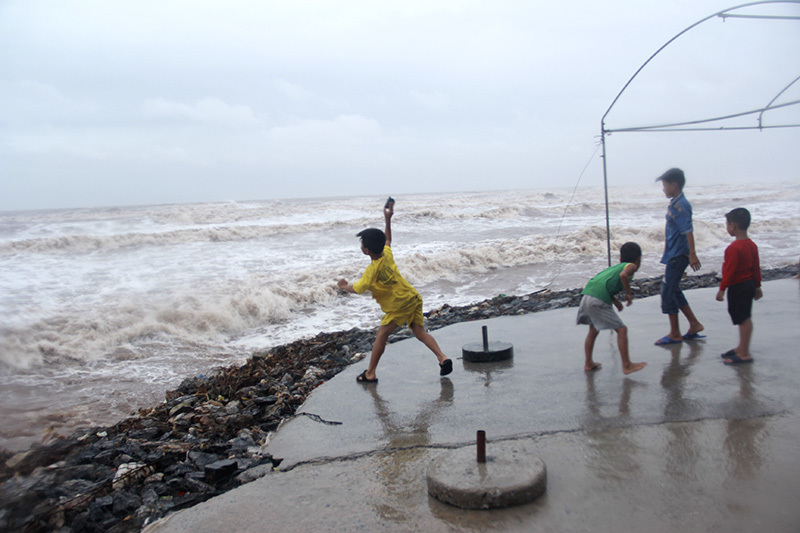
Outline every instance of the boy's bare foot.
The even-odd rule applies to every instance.
[[[593,363],[585,365],[584,370],[587,372],[598,370],[603,366],[599,363],[593,362]]]
[[[644,368],[647,364],[646,362],[641,362],[643,363],[630,363],[627,367],[623,367],[623,372],[626,376],[627,375],[640,370]]]
[[[704,326],[703,325],[698,323],[696,327],[690,327],[686,334],[687,335],[689,336],[697,334],[703,331],[704,330]]]

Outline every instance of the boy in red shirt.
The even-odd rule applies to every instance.
[[[716,297],[717,301],[723,301],[726,289],[728,290],[728,311],[734,324],[739,326],[740,341],[737,347],[723,354],[724,364],[728,365],[754,362],[749,353],[749,347],[753,329],[751,316],[753,300],[762,298],[760,265],[757,246],[747,235],[751,219],[749,211],[744,208],[736,208],[726,214],[726,229],[736,240],[725,250],[720,287]]]

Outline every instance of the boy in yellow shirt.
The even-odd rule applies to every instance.
[[[391,218],[393,214],[394,201],[390,198],[384,207],[385,231],[373,228],[366,229],[356,234],[361,240],[361,251],[372,259],[372,263],[368,266],[360,280],[350,285],[345,279],[339,280],[338,287],[348,292],[361,294],[369,290],[385,314],[382,320],[375,339],[368,368],[357,377],[357,381],[363,383],[376,383],[378,379],[376,373],[378,363],[384,351],[389,335],[407,322],[414,336],[426,345],[436,356],[439,363],[441,376],[451,373],[453,368],[452,361],[444,355],[434,337],[425,330],[422,308],[422,299],[417,290],[402,277],[395,263],[391,248],[392,237],[391,228]]]

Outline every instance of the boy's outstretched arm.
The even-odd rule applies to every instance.
[[[340,279],[337,284],[339,288],[340,289],[346,291],[346,292],[355,293],[355,291],[353,288],[352,284],[350,284],[344,279]]]
[[[389,201],[384,209],[385,225],[385,229],[386,241],[385,246],[391,247],[392,238],[391,227],[391,219],[393,215],[394,201]]]
[[[632,290],[630,285],[630,281],[635,273],[638,269],[637,265],[633,263],[629,263],[622,271],[620,274],[620,280],[624,290],[625,294],[626,305],[628,306],[632,305]]]

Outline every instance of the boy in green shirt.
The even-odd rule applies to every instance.
[[[624,309],[616,294],[625,290],[625,298],[628,306],[632,305],[632,293],[630,282],[641,263],[641,248],[635,242],[627,242],[620,248],[620,263],[604,270],[592,278],[585,286],[577,317],[577,324],[589,325],[589,330],[585,342],[585,371],[592,371],[601,368],[600,364],[593,361],[592,355],[596,338],[601,330],[612,329],[617,332],[619,349],[622,361],[622,370],[626,375],[642,369],[648,363],[632,363],[629,358],[627,328],[612,307],[612,302],[620,312]]]
[[[390,198],[384,208],[385,232],[375,228],[371,228],[361,231],[357,236],[361,238],[361,251],[373,260],[360,279],[351,285],[344,279],[339,280],[338,287],[348,292],[361,294],[369,290],[385,314],[382,320],[375,339],[368,368],[357,377],[359,383],[376,383],[378,379],[376,373],[378,363],[384,351],[389,335],[396,329],[406,323],[416,338],[425,344],[436,356],[439,363],[441,377],[451,373],[453,369],[452,361],[444,355],[434,337],[425,330],[421,297],[415,288],[406,281],[400,273],[395,263],[391,248],[392,237],[391,226],[391,218],[393,214],[394,200]]]

